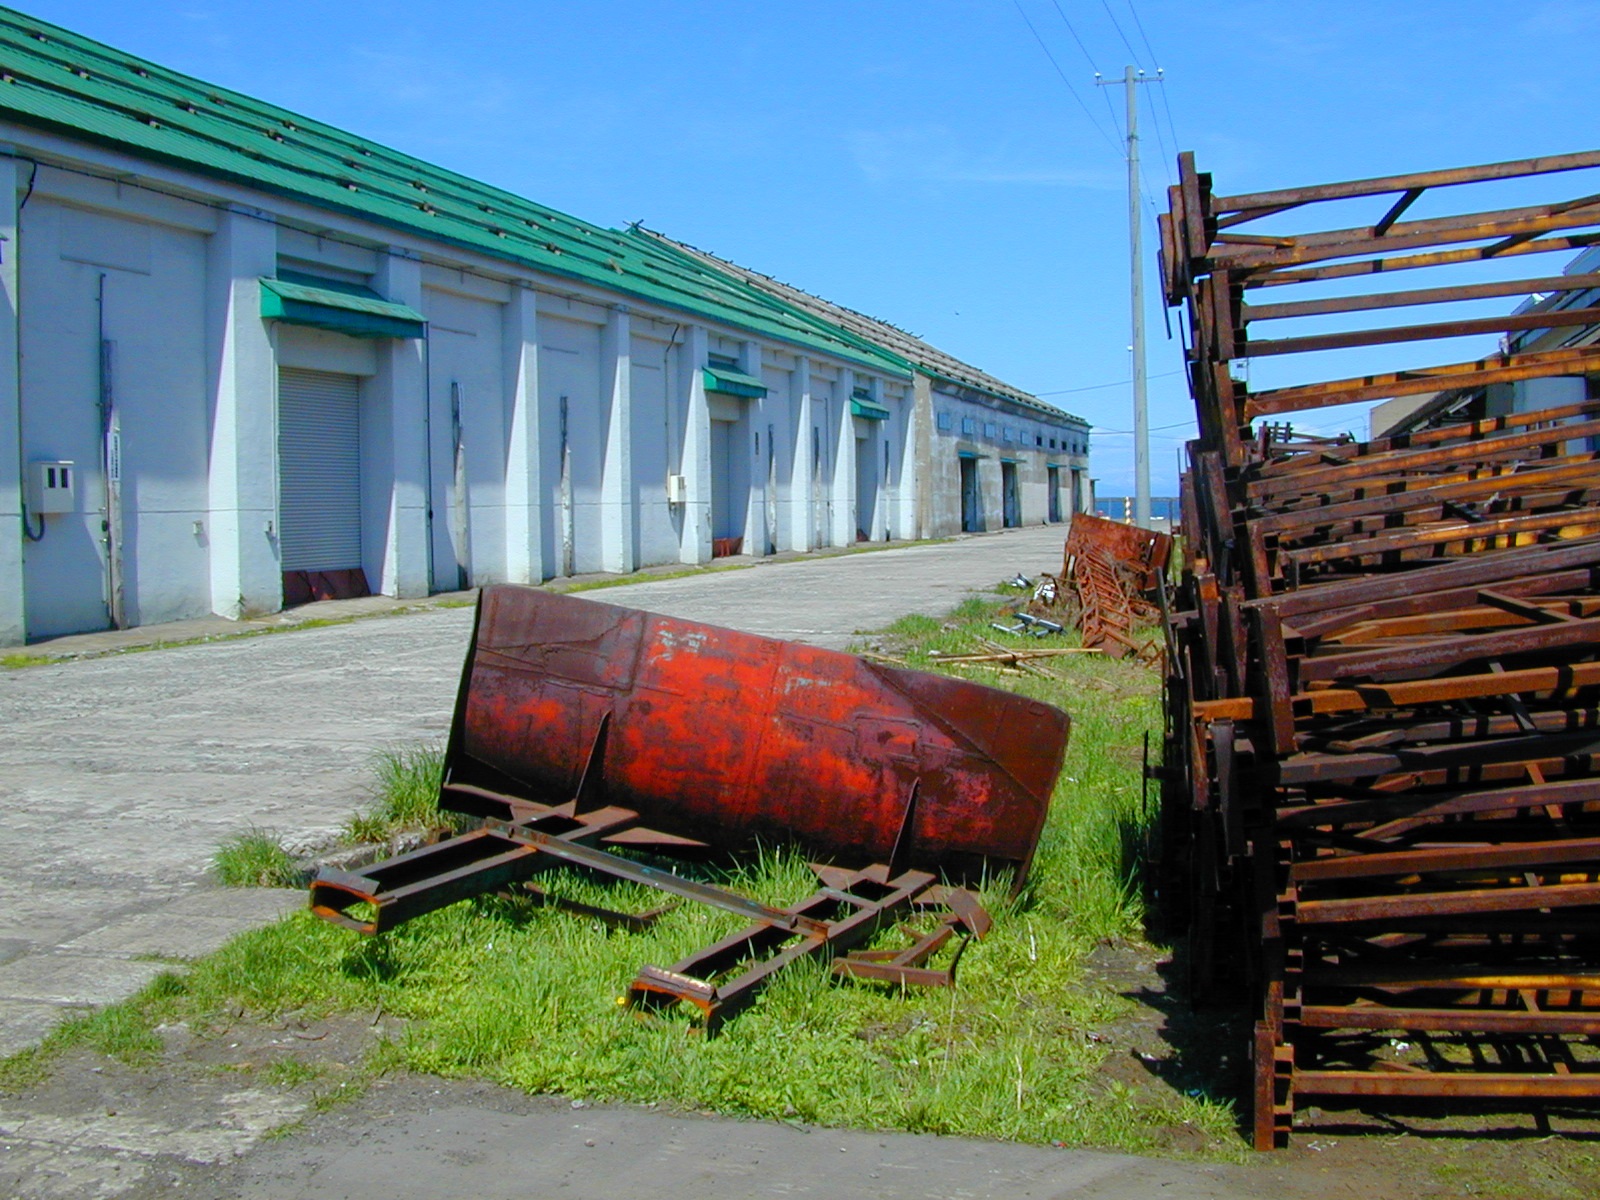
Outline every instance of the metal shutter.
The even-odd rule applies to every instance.
[[[336,571],[361,567],[359,418],[359,378],[351,375],[284,367],[280,369],[278,402],[280,495],[279,501],[281,566],[282,571]]]

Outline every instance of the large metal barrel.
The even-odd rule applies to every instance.
[[[564,802],[583,788],[596,801],[636,810],[644,826],[722,850],[743,851],[759,845],[796,844],[809,855],[847,864],[889,861],[966,876],[1007,866],[1024,875],[1041,833],[1070,728],[1066,714],[1046,704],[970,682],[886,666],[860,657],[523,587],[498,585],[483,589],[455,715],[446,765],[446,806],[472,809],[456,785],[548,803]]]

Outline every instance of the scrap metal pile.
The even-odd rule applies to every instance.
[[[480,821],[482,827],[353,872],[323,870],[311,886],[311,906],[323,918],[370,935],[471,896],[509,890],[632,930],[647,926],[660,912],[633,914],[564,903],[532,886],[535,875],[564,865],[643,885],[746,917],[749,926],[667,968],[644,966],[629,991],[630,1003],[645,1007],[683,1001],[700,1008],[711,1031],[750,1002],[776,971],[803,957],[831,958],[835,974],[900,984],[949,984],[954,968],[927,965],[953,938],[982,937],[991,921],[969,890],[939,881],[1011,869],[1020,886],[1040,836],[1069,733],[1067,715],[1043,703],[956,679],[899,669],[849,655],[520,587],[499,584],[482,592],[444,765],[439,807]],[[781,909],[643,860],[640,854],[683,860],[748,852],[761,846],[795,845],[818,859],[816,893]],[[860,950],[882,929],[903,924],[904,945]]]
[[[1283,1143],[1302,1097],[1487,1098],[1523,1104],[1600,1098],[1600,593],[1600,401],[1583,399],[1524,412],[1496,402],[1513,384],[1600,371],[1593,275],[1513,272],[1506,260],[1600,243],[1600,188],[1561,173],[1600,166],[1600,152],[1250,195],[1218,196],[1187,154],[1161,224],[1166,301],[1188,307],[1191,386],[1201,424],[1181,487],[1187,561],[1170,628],[1162,879],[1170,910],[1189,919],[1195,996],[1216,997],[1221,981],[1247,979],[1254,1000],[1254,1134],[1260,1149]],[[1334,405],[1406,396],[1476,417],[1374,441],[1302,439],[1271,419]],[[1486,334],[1510,335],[1490,357],[1336,378],[1304,355]],[[1370,204],[1370,225],[1305,233],[1258,232],[1262,218]],[[1235,363],[1284,355],[1301,376],[1264,390],[1237,379]],[[1535,297],[1514,314],[1464,315],[1461,301]],[[1525,206],[1484,212],[1479,195],[1512,180]],[[1437,305],[1436,320],[1396,323],[1392,310]],[[1424,195],[1452,215],[1402,219]],[[1290,336],[1257,337],[1261,321],[1294,322]]]
[[[1152,623],[1159,618],[1158,596],[1170,558],[1172,537],[1082,512],[1073,516],[1066,541],[1061,581],[1069,586],[1078,603],[1077,623],[1085,647],[1095,648],[1116,659],[1130,654],[1149,662],[1160,655],[1153,639],[1139,637],[1135,622]]]

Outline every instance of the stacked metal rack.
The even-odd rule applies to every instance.
[[[1219,980],[1248,979],[1254,1006],[1254,1137],[1260,1149],[1283,1143],[1303,1096],[1488,1098],[1537,1103],[1600,1098],[1600,715],[1600,404],[1580,381],[1563,385],[1568,403],[1525,411],[1530,381],[1600,373],[1600,274],[1511,278],[1510,259],[1600,244],[1600,197],[1566,186],[1600,165],[1600,153],[1582,154],[1223,198],[1185,154],[1161,226],[1166,302],[1187,307],[1191,384],[1201,426],[1182,485],[1186,569],[1170,606],[1162,877],[1169,908],[1190,923],[1192,991],[1202,1002],[1220,994]],[[1503,334],[1489,357],[1376,374],[1318,378],[1316,353]],[[1297,437],[1285,415],[1404,395],[1439,417],[1378,440]],[[1282,213],[1373,203],[1371,225],[1295,233]],[[1278,356],[1313,378],[1258,391],[1238,378],[1239,362]],[[1475,211],[1470,198],[1497,188],[1518,191],[1521,207]],[[1439,320],[1394,325],[1393,310],[1430,306]],[[1518,312],[1475,315],[1473,304],[1525,298]],[[1295,322],[1293,336],[1254,337],[1261,321]],[[1425,195],[1448,215],[1401,219]],[[1419,269],[1440,286],[1404,288]]]

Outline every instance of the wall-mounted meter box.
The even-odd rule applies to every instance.
[[[31,515],[62,514],[76,511],[75,487],[77,474],[75,464],[70,461],[37,461],[29,464],[28,508]]]
[[[687,502],[687,495],[686,476],[676,473],[667,475],[667,498],[669,504],[681,504]]]

